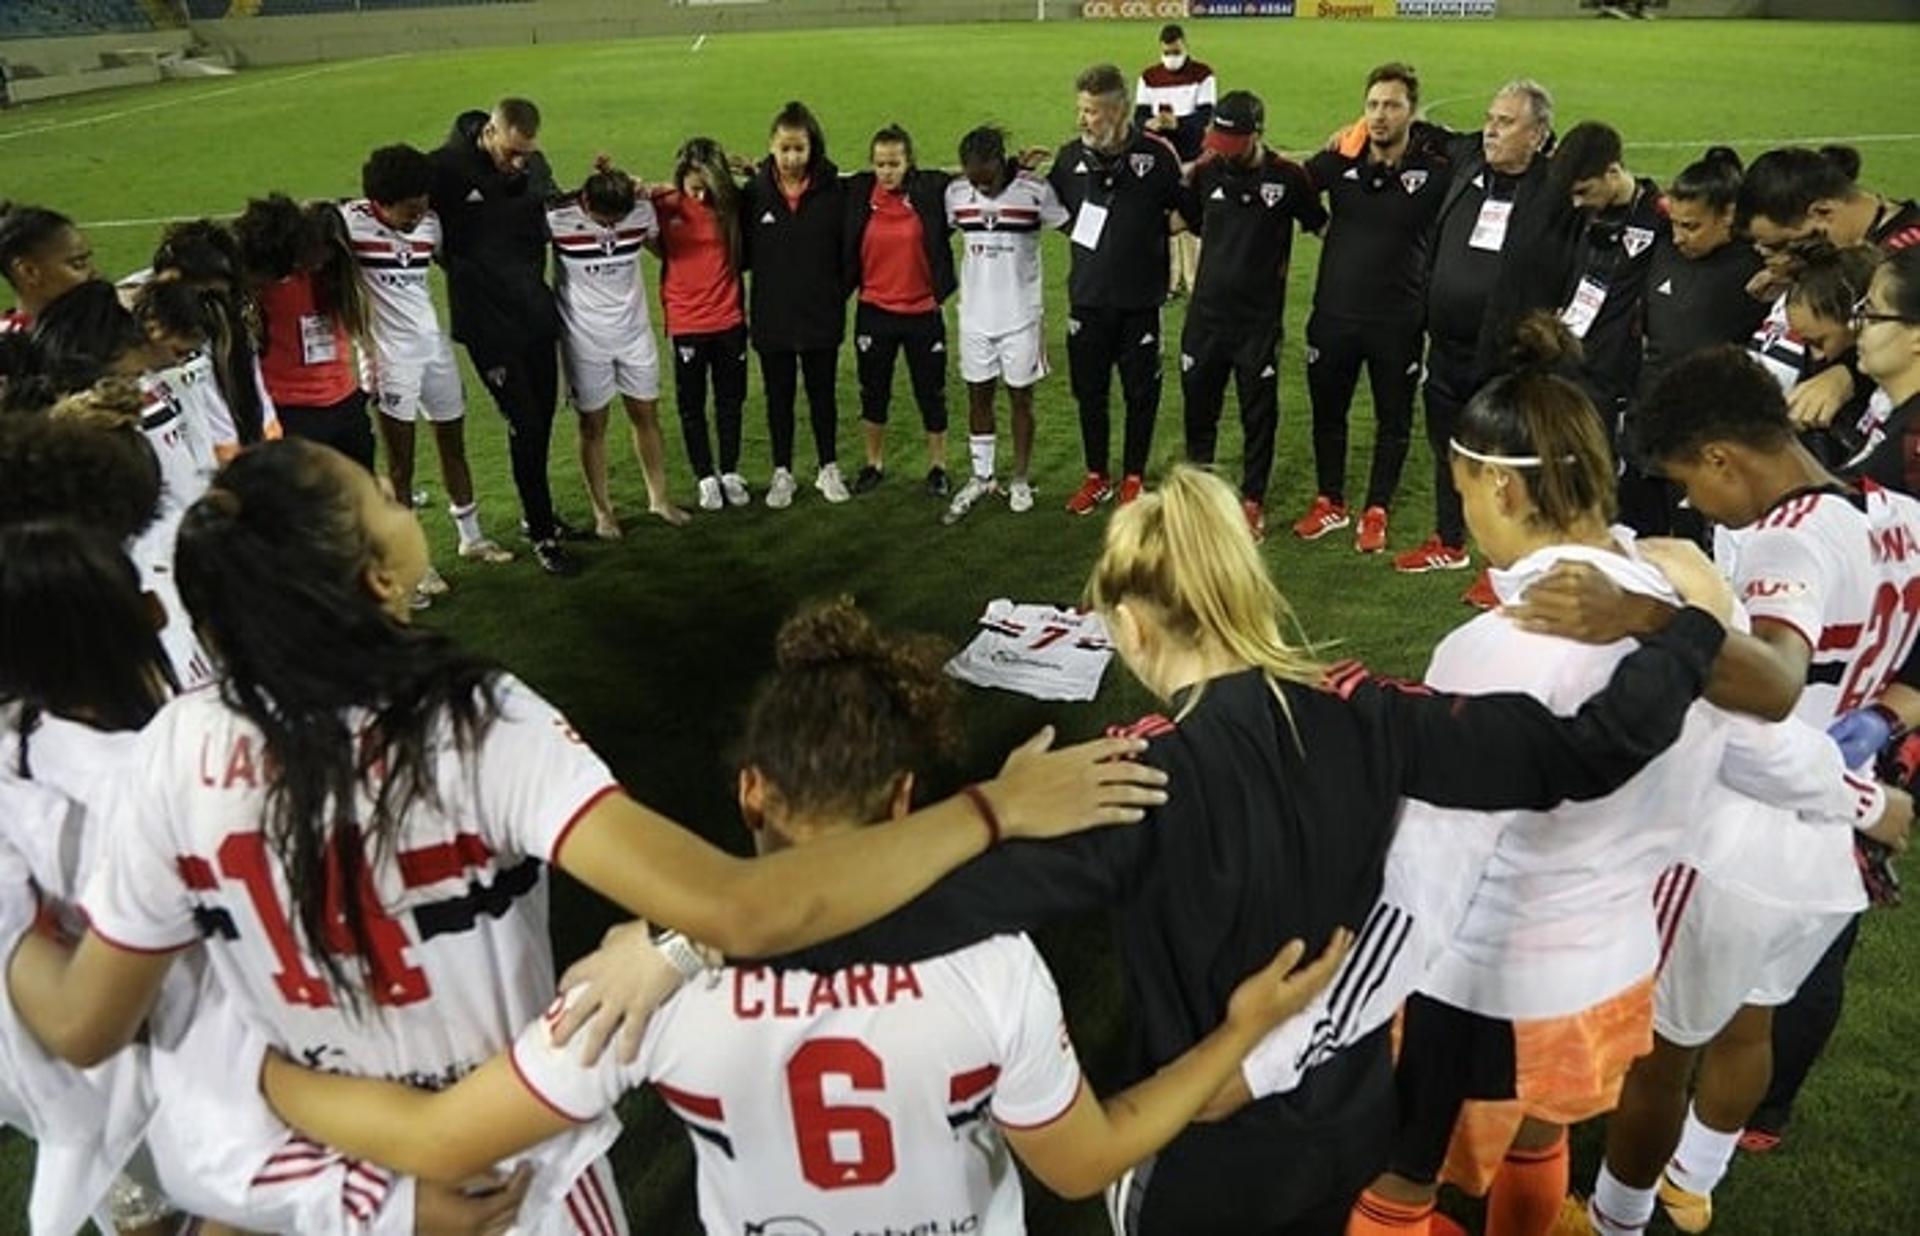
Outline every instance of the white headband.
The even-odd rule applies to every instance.
[[[1513,456],[1485,454],[1466,447],[1456,438],[1449,438],[1449,446],[1451,450],[1465,458],[1484,464],[1520,468],[1543,467],[1547,461],[1542,456]],[[1570,454],[1560,457],[1560,463],[1571,464],[1577,462],[1577,456]]]

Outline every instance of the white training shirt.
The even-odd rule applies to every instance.
[[[659,225],[651,201],[641,196],[632,210],[612,227],[603,226],[576,200],[549,207],[545,215],[554,253],[555,293],[571,352],[593,356],[624,354],[634,339],[652,330],[638,261],[645,241],[659,234]]]
[[[1112,657],[1112,647],[1103,621],[1098,614],[1046,605],[1018,604],[1004,597],[990,601],[977,622],[977,635],[945,665],[948,675],[978,686],[998,688],[1048,700],[1091,700],[1097,695],[1103,674]]]
[[[149,374],[139,380],[145,398],[140,426],[157,459],[161,484],[160,497],[153,522],[127,545],[126,551],[138,570],[142,588],[158,598],[167,620],[159,636],[183,690],[212,681],[212,663],[194,635],[192,622],[180,598],[173,574],[177,533],[186,510],[206,492],[217,464],[208,427],[171,393],[172,388],[157,375]]]
[[[954,178],[946,188],[945,207],[949,224],[961,233],[963,245],[959,281],[961,331],[991,337],[1011,334],[1043,319],[1043,279],[1039,237],[1043,228],[1062,228],[1071,216],[1047,180],[1022,169],[999,195],[989,197],[963,176]]]
[[[450,350],[436,315],[429,286],[429,270],[442,245],[441,227],[437,215],[429,210],[411,232],[402,232],[380,221],[371,202],[362,199],[341,204],[361,280],[373,312],[371,329],[377,364],[422,365]]]
[[[593,1069],[578,1064],[577,1049],[555,1049],[549,1034],[565,999],[521,1034],[511,1055],[522,1082],[554,1111],[580,1121],[610,1110],[624,1092],[650,1081],[687,1129],[696,1153],[700,1218],[709,1233],[1024,1232],[1021,1185],[997,1126],[1032,1128],[1056,1121],[1073,1105],[1083,1081],[1053,980],[1026,936],[999,936],[934,959],[898,966],[856,966],[828,974],[731,966],[685,987],[649,1021],[638,1060],[622,1067],[609,1051]]]
[[[1752,618],[1784,623],[1799,633],[1813,653],[1807,680],[1793,715],[1822,730],[1840,715],[1873,702],[1901,667],[1920,632],[1920,501],[1865,481],[1858,496],[1830,489],[1789,496],[1748,528],[1716,530],[1716,559],[1734,584]],[[1848,833],[1802,821],[1764,803],[1732,798],[1716,801],[1691,839],[1687,860],[1717,883],[1765,903],[1812,911],[1854,912],[1867,905]],[[1766,844],[1755,843],[1756,826],[1768,827]]]
[[[501,713],[473,754],[459,754],[443,727],[429,756],[440,803],[416,802],[371,880],[372,930],[381,954],[365,963],[349,957],[350,972],[362,974],[357,1017],[333,989],[298,928],[286,876],[263,836],[268,771],[261,733],[208,690],[172,700],[142,733],[133,786],[113,827],[118,842],[83,898],[93,930],[104,942],[129,950],[172,951],[204,939],[211,963],[238,1007],[293,1058],[311,1066],[441,1088],[500,1050],[546,1006],[553,989],[544,868],[573,822],[616,785],[605,766],[553,707],[511,677],[498,682]]]

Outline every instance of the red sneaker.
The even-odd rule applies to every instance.
[[[1263,541],[1266,533],[1263,504],[1263,499],[1248,497],[1243,500],[1242,509],[1254,541],[1258,543]]]
[[[1388,528],[1388,513],[1385,507],[1371,506],[1365,509],[1355,541],[1355,551],[1365,554],[1381,553],[1385,548]]]
[[[1781,1143],[1783,1137],[1779,1132],[1757,1127],[1745,1128],[1737,1141],[1737,1145],[1740,1150],[1750,1154],[1765,1154],[1777,1149]]]
[[[1473,583],[1462,596],[1463,603],[1480,610],[1493,610],[1500,604],[1498,596],[1492,586],[1489,572],[1483,568]]]
[[[1394,570],[1403,573],[1423,573],[1434,571],[1464,569],[1470,564],[1470,557],[1463,547],[1446,545],[1436,533],[1420,545],[1396,556],[1393,561]]]
[[[1106,476],[1096,472],[1089,472],[1082,484],[1067,501],[1066,510],[1070,513],[1083,516],[1091,514],[1098,506],[1112,495],[1112,488]]]
[[[1136,473],[1124,476],[1117,495],[1116,504],[1122,506],[1129,504],[1140,496],[1144,488],[1143,478]]]
[[[1346,505],[1323,494],[1317,495],[1307,513],[1293,525],[1293,534],[1304,540],[1316,540],[1331,532],[1349,526],[1350,519]]]

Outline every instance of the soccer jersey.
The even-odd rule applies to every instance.
[[[241,446],[239,430],[230,405],[219,385],[211,359],[205,351],[196,351],[178,364],[154,373],[151,381],[179,404],[187,421],[196,427],[196,449],[204,448],[200,462],[209,481],[222,457],[229,456]],[[261,411],[261,439],[276,440],[281,434],[276,411],[256,358],[251,373]]]
[[[1209,330],[1236,334],[1269,331],[1282,320],[1295,225],[1315,233],[1326,225],[1328,217],[1303,167],[1267,151],[1256,166],[1247,170],[1220,158],[1204,158],[1193,170],[1182,211],[1191,226],[1205,238],[1194,283],[1189,318]]]
[[[1119,151],[1099,152],[1078,138],[1059,148],[1047,177],[1072,218],[1068,287],[1069,303],[1074,309],[1156,310],[1165,302],[1168,282],[1169,216],[1179,208],[1182,186],[1180,160],[1172,146],[1160,136],[1136,127]]]
[[[389,845],[367,845],[369,872],[359,891],[373,957],[339,957],[356,984],[357,1011],[315,959],[318,948],[299,927],[285,872],[263,832],[271,762],[262,734],[212,692],[189,693],[171,702],[143,732],[133,791],[113,825],[119,842],[84,897],[93,931],[105,942],[124,949],[171,952],[203,939],[214,969],[243,1012],[264,1027],[277,1046],[305,1065],[434,1086],[449,1084],[499,1049],[545,1006],[553,988],[543,861],[554,855],[570,825],[615,785],[605,766],[579,739],[562,716],[522,684],[505,677],[497,685],[501,713],[470,755],[456,749],[446,722],[436,726],[425,761],[439,800],[414,802]],[[318,947],[348,948],[344,924],[337,920]],[[358,818],[371,815],[364,789]]]
[[[1092,700],[1113,652],[1103,620],[1096,614],[1042,605],[1020,604],[1001,598],[989,602],[978,622],[977,635],[946,665],[947,674],[976,685],[1001,688],[1045,700]]]
[[[1313,184],[1327,195],[1330,217],[1315,285],[1314,308],[1319,313],[1360,321],[1416,321],[1423,315],[1430,227],[1446,192],[1452,166],[1444,146],[1428,141],[1431,131],[1419,123],[1398,165],[1371,161],[1367,152],[1352,157],[1331,150],[1316,153],[1304,164]]]
[[[380,361],[421,364],[447,348],[431,297],[428,273],[443,244],[438,216],[429,210],[411,232],[403,232],[381,221],[372,203],[363,199],[341,204],[360,277],[372,309],[372,336]]]
[[[659,226],[651,202],[642,197],[626,215],[610,227],[602,225],[574,199],[548,206],[546,217],[553,248],[555,293],[570,347],[594,353],[611,354],[625,350],[634,338],[651,330],[644,287],[639,273],[639,258],[645,241],[658,234]]]
[[[513,1065],[527,1087],[555,1111],[580,1121],[610,1111],[625,1091],[650,1082],[687,1129],[696,1155],[700,1216],[708,1233],[1022,1232],[1021,1186],[998,1127],[1041,1127],[1066,1114],[1083,1083],[1052,977],[1025,936],[1000,936],[931,960],[895,965],[858,965],[829,973],[734,966],[688,986],[651,1018],[636,1062],[622,1066],[610,1052],[591,1069],[577,1063],[578,1048],[554,1048],[550,1033],[564,999],[520,1035],[512,1049]]]
[[[961,264],[959,321],[962,332],[992,337],[1013,333],[1043,318],[1043,282],[1040,234],[1043,228],[1059,228],[1070,216],[1048,180],[1021,170],[998,195],[988,195],[963,176],[953,179],[945,192],[948,223],[962,235],[964,256]]]
[[[180,600],[173,576],[175,541],[186,510],[206,491],[216,466],[214,444],[207,426],[188,412],[158,375],[145,375],[140,382],[145,397],[141,417],[141,429],[156,457],[161,484],[154,520],[125,547],[140,574],[142,588],[157,596],[168,618],[159,635],[183,689],[212,680],[211,664],[193,633],[192,622]]]
[[[1733,582],[1752,618],[1786,624],[1804,639],[1813,656],[1794,716],[1823,730],[1838,716],[1874,701],[1906,660],[1920,632],[1920,501],[1863,480],[1861,490],[1819,489],[1788,495],[1750,527],[1716,532],[1716,559]],[[1750,800],[1717,803],[1706,814],[1689,850],[1690,863],[1722,885],[1763,901],[1809,909],[1841,911],[1864,908],[1865,898],[1853,861],[1851,838],[1840,831],[1782,818],[1764,846],[1752,843],[1758,815],[1778,817],[1786,814]]]

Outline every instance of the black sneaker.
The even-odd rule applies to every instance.
[[[947,472],[944,467],[936,466],[929,469],[926,477],[925,486],[928,495],[935,498],[944,498],[950,493],[950,486]]]
[[[588,529],[576,527],[567,523],[556,515],[553,520],[553,528],[552,539],[564,542],[582,542],[594,539],[592,532]],[[521,518],[519,525],[521,535],[529,539],[532,537],[530,526],[525,518]]]
[[[579,574],[581,567],[580,561],[566,551],[557,538],[535,542],[533,546],[533,553],[542,570],[550,576],[570,577]]]
[[[865,465],[859,471],[851,487],[852,493],[857,495],[869,493],[880,486],[884,478],[883,469],[873,465]]]

